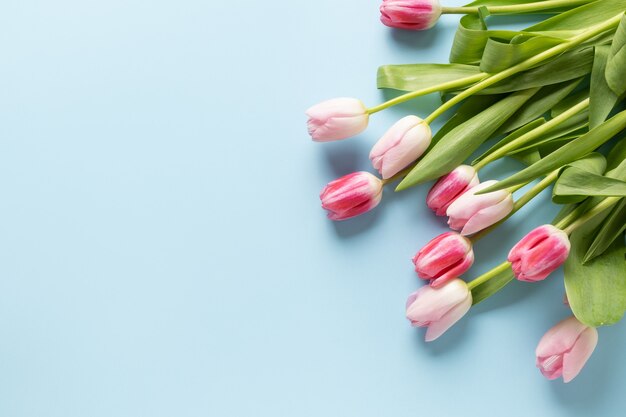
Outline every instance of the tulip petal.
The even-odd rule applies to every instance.
[[[471,307],[472,301],[471,292],[468,292],[467,297],[460,303],[450,310],[439,320],[430,324],[425,335],[425,341],[430,342],[435,340],[451,327],[467,313]]]
[[[563,360],[563,380],[566,384],[576,377],[583,367],[593,352],[597,344],[598,338],[598,334],[596,329],[592,327],[587,327],[581,334],[571,350],[567,353],[565,353]]]
[[[473,216],[468,221],[462,229],[461,234],[465,236],[473,234],[490,226],[505,218],[512,210],[514,204],[511,195],[509,196],[496,205],[488,207],[479,211]]]
[[[549,357],[553,355],[559,355],[571,349],[580,335],[587,327],[587,326],[578,321],[573,315],[561,321],[546,332],[539,342],[535,352],[537,357]]]

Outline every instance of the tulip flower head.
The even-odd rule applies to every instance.
[[[474,255],[471,241],[465,237],[455,232],[447,232],[435,238],[429,242],[417,253],[413,259],[415,270],[420,278],[432,280],[430,285],[435,288],[441,287],[451,280],[457,278],[470,268],[474,261]]]
[[[456,199],[471,188],[479,184],[479,180],[477,172],[473,167],[466,165],[461,165],[448,174],[440,178],[434,185],[429,192],[426,199],[427,206],[439,216],[445,216],[448,208]]]
[[[423,154],[430,144],[432,137],[430,126],[417,116],[406,116],[394,124],[382,137],[375,145],[372,149],[369,156],[375,169],[379,171],[383,179],[387,179],[392,177],[418,158]]]
[[[336,98],[319,103],[309,108],[305,113],[309,118],[307,123],[308,127],[308,131],[314,141],[324,142],[344,139],[356,135],[361,132],[367,127],[369,118],[366,107],[360,100],[352,98]]]
[[[544,225],[535,229],[529,233],[512,248],[508,256],[508,261],[512,263],[512,269],[517,279],[521,281],[532,282],[543,280],[552,272],[564,263],[569,254],[570,248],[570,244],[567,233],[551,225]]]
[[[401,29],[416,30],[426,30],[432,28],[437,22],[442,13],[442,9],[438,0],[383,0],[380,10],[381,14],[381,22],[387,26]]]
[[[321,191],[320,198],[322,203],[322,207],[328,211],[328,218],[335,221],[348,219],[364,213],[376,207],[381,202],[383,185],[381,180],[368,172],[355,172],[342,177],[331,182]]]
[[[506,190],[500,190],[484,194],[475,194],[493,185],[498,181],[492,180],[476,185],[467,191],[453,202],[447,209],[447,214],[449,217],[448,224],[454,230],[459,230],[461,234],[465,236],[473,234],[494,224],[506,217],[512,210],[514,205],[512,196],[510,192]]]
[[[459,279],[455,279],[438,288],[434,288],[430,286],[424,286],[409,296],[406,305],[406,315],[408,319],[414,327],[427,327],[425,338],[426,343],[432,341],[439,337],[455,323],[465,315],[472,305],[472,296],[465,282]]]
[[[536,349],[536,365],[544,376],[551,380],[561,377],[565,383],[569,382],[577,376],[595,349],[598,339],[598,334],[595,328],[584,325],[573,316],[562,321],[548,331],[541,339]]]

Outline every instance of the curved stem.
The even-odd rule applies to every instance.
[[[549,49],[505,70],[490,76],[482,81],[470,87],[443,104],[424,120],[429,124],[448,110],[465,99],[486,88],[513,75],[529,69],[544,61],[559,55],[565,52],[573,47],[581,44],[590,39],[595,37],[612,28],[618,25],[622,18],[623,13],[621,13],[606,21],[587,30],[565,42]]]
[[[538,127],[526,133],[521,136],[497,149],[486,157],[473,166],[478,171],[488,164],[505,156],[511,151],[528,143],[553,129],[566,121],[571,117],[581,112],[589,107],[590,99],[588,98]]]
[[[373,114],[393,106],[415,98],[436,92],[452,90],[468,86],[482,80],[489,75],[486,73],[480,73],[471,76],[439,84],[404,94],[371,108],[366,111],[369,114]]]
[[[546,1],[516,5],[502,6],[485,6],[490,14],[511,14],[524,13],[547,10],[565,7],[575,7],[589,3],[596,0],[549,0],[551,1]],[[442,14],[477,14],[479,7],[442,7]]]
[[[491,270],[482,275],[467,283],[467,285],[470,291],[476,287],[486,282],[503,272],[511,266],[511,263],[507,261],[497,266]]]
[[[563,229],[569,236],[572,233],[579,227],[583,225],[597,215],[604,211],[608,209],[620,201],[623,197],[609,197],[606,198],[592,209],[585,213]],[[567,217],[558,223],[556,227],[563,228],[559,226]]]

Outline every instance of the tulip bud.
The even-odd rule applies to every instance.
[[[534,282],[545,279],[552,272],[565,262],[568,256],[570,248],[570,244],[567,233],[551,225],[543,225],[535,229],[529,233],[512,248],[508,256],[508,261],[512,263],[512,268],[515,275],[519,281]]]
[[[511,193],[506,190],[500,190],[484,194],[476,194],[476,193],[497,183],[494,179],[480,184],[473,187],[458,198],[448,207],[447,214],[449,217],[448,223],[451,228],[459,231],[464,236],[473,234],[494,224],[507,216],[513,209],[513,199]]]
[[[364,213],[372,209],[378,205],[382,197],[382,191],[383,185],[381,180],[368,172],[355,172],[342,177],[331,182],[321,191],[320,198],[324,209],[328,210],[328,218],[335,221],[348,219]]]
[[[546,333],[541,339],[536,349],[536,365],[544,376],[551,380],[562,376],[565,383],[569,382],[577,376],[595,349],[598,339],[598,334],[595,328],[584,325],[573,316],[560,322]]]
[[[318,141],[322,142],[342,139],[356,135],[367,128],[369,116],[366,107],[360,100],[352,98],[336,98],[325,101],[313,106],[306,111],[308,118],[308,131],[314,141]]]
[[[406,315],[408,319],[414,327],[427,327],[425,341],[429,342],[436,339],[467,313],[472,304],[472,296],[465,282],[459,279],[455,279],[441,287],[436,289],[430,286],[424,286],[409,296],[406,305]]]
[[[436,24],[442,12],[442,9],[438,0],[384,0],[380,7],[381,17],[381,22],[387,26],[401,29],[416,30],[424,30],[429,29]]]
[[[461,165],[448,174],[440,178],[434,185],[429,192],[426,199],[427,206],[439,216],[444,216],[450,204],[469,189],[479,184],[479,180],[477,172],[473,167],[466,165]]]
[[[383,136],[375,145],[372,149],[369,156],[375,169],[379,171],[383,179],[387,179],[393,176],[405,168],[412,162],[421,156],[431,143],[431,129],[423,120],[416,116],[407,116],[395,123]]]
[[[441,287],[451,280],[457,278],[469,269],[473,263],[474,259],[474,255],[471,241],[457,233],[453,232],[447,232],[435,238],[428,243],[417,253],[413,259],[415,270],[420,278],[432,280],[430,285],[435,288]]]

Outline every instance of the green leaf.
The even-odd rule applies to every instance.
[[[603,216],[597,216],[574,232],[570,237],[571,247],[570,253],[564,267],[565,273],[565,287],[570,306],[577,319],[586,325],[595,327],[609,325],[616,323],[621,319],[626,309],[626,252],[623,241],[616,240],[603,255],[597,257],[584,265],[583,260],[594,238],[599,224],[603,220]]]
[[[626,10],[626,0],[600,0],[579,7],[557,15],[525,29],[525,31],[534,32],[563,37],[576,35],[578,31],[600,24]]]
[[[480,192],[482,194],[526,183],[551,172],[556,169],[583,157],[593,151],[623,130],[626,126],[626,111],[622,111],[596,128],[591,130],[586,134],[568,143],[539,161],[515,174]]]
[[[514,279],[514,274],[511,268],[509,267],[484,283],[477,286],[471,290],[472,294],[472,304],[475,305],[483,301],[498,292]]]
[[[471,163],[474,165],[482,160],[494,151],[518,138],[527,133],[542,125],[546,122],[544,118],[540,118],[529,123],[519,128],[504,138],[499,141],[478,157]]]
[[[623,138],[617,142],[610,151],[607,156],[607,170],[611,171],[621,165],[626,158],[626,139]]]
[[[396,190],[402,190],[422,182],[437,178],[449,172],[464,161],[510,117],[539,90],[531,89],[512,94],[494,104],[482,112],[456,127],[441,139],[417,164],[398,186]]]
[[[435,85],[467,78],[482,73],[477,66],[456,64],[405,64],[403,65],[386,65],[379,67],[377,77],[377,84],[378,88],[393,89],[403,91],[416,91],[431,87]]]
[[[556,181],[552,191],[552,201],[557,204],[566,204],[577,203],[585,200],[588,196],[584,194],[573,192],[571,179],[576,178],[576,173],[582,172],[583,177],[587,178],[592,175],[599,175],[603,174],[606,168],[606,159],[601,153],[593,152],[585,157],[573,162],[566,167],[560,170],[559,177]],[[576,187],[584,183],[574,183]]]
[[[585,76],[591,72],[593,60],[593,47],[584,47],[573,51],[567,52],[554,59],[551,60],[544,64],[506,79],[494,85],[483,90],[480,94],[497,94],[504,93],[553,84],[580,78]]]
[[[476,15],[466,15],[461,18],[450,53],[449,61],[452,63],[476,65],[480,64],[486,44],[490,38],[505,40],[510,40],[522,32],[517,31],[503,30],[485,30],[483,23],[480,17]]]
[[[550,113],[551,117],[553,118],[563,113],[568,110],[575,105],[589,98],[589,89],[584,89],[579,91],[578,91],[567,97],[555,106]]]
[[[622,19],[614,36],[613,40],[606,64],[606,80],[608,85],[615,94],[616,96],[620,96],[626,92],[626,77],[623,75],[626,68],[626,14]]]
[[[605,77],[607,60],[608,60],[610,47],[606,45],[595,47],[595,57],[591,76],[590,99],[590,127],[593,128],[604,122],[617,102],[618,97],[609,86]]]
[[[622,199],[620,203],[612,210],[595,237],[583,260],[583,263],[587,263],[596,257],[602,255],[610,246],[615,240],[622,236],[626,228],[626,199]]]
[[[509,132],[521,127],[543,115],[572,92],[578,85],[583,78],[579,78],[574,80],[552,85],[548,85],[544,87],[536,94],[519,110],[508,120],[503,124],[499,130],[501,132]]]
[[[553,200],[555,203],[562,204],[581,201],[590,196],[613,197],[626,197],[626,182],[600,175],[590,173],[586,170],[574,167],[570,167],[563,172],[559,178],[553,189]]]

